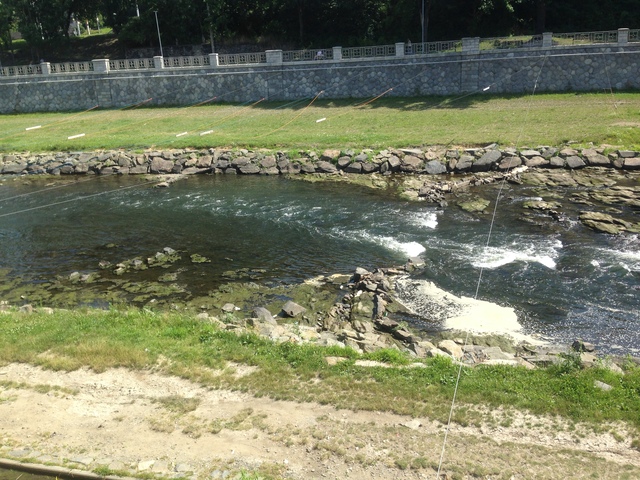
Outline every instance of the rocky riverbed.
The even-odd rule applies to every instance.
[[[540,147],[533,149],[501,149],[493,145],[484,148],[429,147],[356,152],[333,150],[323,152],[275,153],[225,149],[130,152],[125,151],[4,155],[0,167],[5,180],[114,175],[156,175],[150,179],[156,188],[170,188],[173,182],[188,179],[190,175],[287,175],[292,178],[313,182],[349,182],[392,193],[410,200],[429,202],[444,208],[459,208],[476,216],[489,216],[505,184],[532,186],[537,197],[522,202],[522,220],[552,231],[572,222],[579,222],[599,233],[622,235],[640,232],[638,213],[640,206],[640,154],[636,151]],[[240,319],[237,308],[247,315],[251,305],[261,304],[270,314],[282,314],[278,299],[286,298],[305,309],[305,316],[293,315],[298,328],[310,328],[321,336],[317,338],[308,331],[306,335],[325,342],[334,342],[363,351],[395,345],[422,357],[437,348],[435,344],[420,344],[424,340],[396,327],[420,307],[406,308],[390,298],[391,286],[399,275],[404,275],[421,263],[420,258],[397,269],[379,268],[363,281],[343,272],[332,277],[319,277],[297,285],[266,286],[260,282],[266,271],[259,268],[230,269],[221,276],[228,281],[205,295],[194,295],[177,279],[183,271],[211,261],[200,252],[167,248],[143,256],[112,261],[101,260],[93,271],[71,272],[37,284],[23,285],[16,279],[7,278],[2,287],[3,298],[11,304],[94,305],[126,303],[161,308],[188,309],[205,316],[221,319],[230,328],[245,328],[250,317]],[[276,326],[270,321],[257,323],[257,330],[274,339],[289,335],[287,324]],[[519,326],[513,314],[505,333],[517,338]],[[459,299],[457,309],[448,318],[459,317],[462,303]],[[117,249],[118,245],[104,245],[105,250]],[[401,281],[402,288],[408,289],[410,282]],[[375,324],[384,320],[395,325]],[[431,308],[429,315],[440,315]],[[265,311],[259,318],[268,319]],[[437,307],[446,312],[444,304]]]
[[[242,478],[242,470],[270,467],[286,478],[411,478],[434,471],[433,461],[440,452],[443,426],[431,419],[417,419],[377,412],[345,412],[317,404],[284,403],[236,392],[211,390],[171,377],[117,370],[97,374],[83,369],[67,373],[44,371],[28,365],[16,364],[0,367],[0,380],[6,383],[0,403],[4,419],[0,456],[23,462],[33,462],[99,472],[127,472],[131,475],[197,478]],[[425,368],[420,358],[442,356],[471,369],[480,364],[533,368],[568,361],[580,363],[584,368],[603,367],[621,374],[620,364],[637,359],[603,355],[594,345],[580,339],[557,346],[544,338],[524,336],[513,309],[450,294],[416,278],[417,273],[432,266],[422,258],[410,258],[405,264],[363,268],[310,278],[303,282],[274,285],[262,281],[267,272],[260,268],[229,268],[223,273],[224,283],[203,295],[193,295],[180,280],[185,270],[210,264],[209,252],[184,249],[177,245],[126,257],[115,243],[101,246],[104,255],[91,271],[65,271],[54,278],[26,286],[2,273],[0,310],[51,311],[46,305],[82,305],[134,304],[151,308],[188,310],[201,321],[238,334],[250,332],[276,342],[310,343],[371,352],[384,348],[402,350],[415,360],[406,368]],[[634,236],[638,231],[640,198],[638,152],[541,148],[515,151],[496,149],[433,148],[419,149],[291,154],[213,149],[205,151],[64,153],[44,155],[5,155],[1,161],[2,181],[43,182],[48,185],[90,176],[149,174],[149,187],[169,188],[193,175],[287,175],[293,179],[314,182],[349,182],[445,208],[459,209],[473,218],[489,218],[499,196],[510,196],[508,185],[530,185],[537,195],[521,202],[521,220],[548,233],[578,222],[593,230],[593,235]],[[600,471],[605,479],[636,472],[640,461],[627,431],[619,425],[597,434],[575,425],[560,426],[560,420],[494,410],[496,422],[473,426],[455,425],[448,454],[468,472],[468,461],[483,467],[473,476],[495,476],[512,469],[514,478],[566,478]],[[160,400],[172,394],[203,399],[196,411],[177,419],[164,411]],[[438,328],[411,328],[415,314],[437,321]],[[219,433],[197,430],[214,418],[224,427]],[[465,319],[484,315],[488,322],[476,322],[468,337]],[[381,368],[387,364],[358,359],[359,368]],[[413,291],[419,292],[421,303],[399,301]],[[235,365],[234,375],[245,375],[247,366]],[[541,474],[540,458],[553,465]],[[593,387],[606,391],[612,386],[598,381]],[[329,364],[343,361],[341,357],[327,356]]]

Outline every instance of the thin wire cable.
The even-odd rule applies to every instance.
[[[611,95],[613,103],[613,106],[616,111],[616,115],[618,112],[617,113],[618,106],[615,97],[609,72],[609,69],[606,60],[605,53],[601,53],[604,59],[604,63],[605,71],[609,86],[609,91]]]
[[[318,97],[324,93],[324,91],[320,91],[311,101],[308,105],[303,108],[299,113],[286,123],[275,129],[262,135],[258,136],[254,138],[261,138],[272,134],[284,128],[288,125],[292,123],[304,113],[318,98]]]
[[[130,186],[125,187],[121,187],[117,189],[109,190],[97,193],[60,201],[37,206],[8,213],[0,214],[0,218],[19,214],[33,211],[41,209],[64,204],[95,197],[115,192],[138,187],[155,183],[159,183],[157,179],[152,181],[146,182]]]
[[[448,436],[450,431],[452,418],[454,411],[463,365],[460,361],[450,410],[444,437],[436,478],[439,480],[444,458]],[[493,211],[486,243],[485,248],[489,246],[491,240],[499,203],[506,180],[507,175],[505,174],[500,185]],[[516,149],[519,144],[521,137],[528,122],[532,101],[536,91],[539,79],[544,67],[544,61],[536,77],[523,124],[516,141]],[[481,266],[474,299],[477,300],[484,270],[484,266]],[[467,345],[469,337],[469,331],[467,331],[463,347]],[[510,161],[507,170],[508,171],[511,165]]]
[[[52,122],[52,123],[43,125],[39,128],[46,128],[62,124],[67,122],[78,116],[82,115],[99,108],[99,104],[81,112],[76,113],[67,118]],[[14,136],[26,133],[24,130],[8,135],[4,137],[0,138],[0,140],[5,140]]]
[[[97,176],[93,176],[84,180],[77,180],[63,184],[41,189],[35,191],[3,198],[0,199],[0,202],[2,202],[29,196],[48,191],[54,190],[84,183],[94,180],[96,178],[100,178]]]

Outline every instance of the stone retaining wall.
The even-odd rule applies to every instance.
[[[400,96],[451,95],[473,92],[519,93],[537,91],[581,91],[633,89],[640,88],[640,43],[623,45],[518,49],[512,52],[481,51],[382,58],[378,60],[353,60],[286,63],[278,65],[261,65],[199,69],[185,68],[154,71],[119,71],[25,77],[0,78],[0,113],[83,110],[99,106],[103,108],[122,108],[151,99],[147,104],[162,106],[195,104],[216,97],[218,101],[239,102],[256,101],[262,98],[269,100],[288,100],[312,98],[322,91],[321,98],[368,98],[389,90],[386,95]]]
[[[267,153],[244,150],[228,150],[222,149],[151,151],[143,153],[124,151],[113,151],[80,153],[18,154],[3,155],[0,162],[0,173],[16,175],[37,174],[63,175],[76,174],[88,175],[133,174],[257,174],[268,175],[324,173],[328,174],[349,173],[366,174],[377,173],[388,175],[393,173],[422,174],[436,174],[496,171],[506,171],[520,166],[574,170],[590,166],[607,167],[625,170],[640,170],[640,152],[620,150],[608,153],[602,148],[577,149],[570,148],[540,147],[536,149],[499,149],[494,146],[483,148],[461,149],[446,149],[435,147],[424,149],[388,149],[378,152],[370,150],[356,151],[327,150],[322,153],[310,152],[296,156],[283,152]]]

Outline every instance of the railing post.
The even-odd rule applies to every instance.
[[[41,62],[40,67],[41,65],[41,70],[43,75],[50,75],[51,73],[51,63],[49,62]]]
[[[618,44],[621,45],[626,45],[628,44],[629,36],[629,29],[627,28],[621,28],[619,29],[618,30]]]
[[[395,56],[400,57],[406,56],[405,55],[405,43],[403,42],[397,42],[395,45]]]
[[[282,50],[268,50],[264,53],[266,53],[266,58],[267,64],[282,64],[283,62],[283,54]]]
[[[551,48],[553,45],[553,33],[551,32],[544,32],[543,35],[542,47],[545,48]]]
[[[163,56],[155,56],[153,57],[154,67],[156,69],[164,69],[164,61]]]
[[[342,47],[340,46],[336,46],[338,47],[333,47],[333,60],[342,60]]]
[[[462,39],[462,52],[470,54],[476,54],[480,52],[480,37],[468,37]]]
[[[213,53],[209,54],[210,67],[213,68],[215,68],[219,66],[219,54],[217,53]]]
[[[96,73],[108,73],[110,70],[110,64],[108,59],[95,59],[93,60],[92,61],[93,67],[93,71]]]

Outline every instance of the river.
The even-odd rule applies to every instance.
[[[96,272],[101,261],[117,262],[136,257],[144,258],[166,247],[205,257],[211,261],[175,271],[189,295],[203,294],[229,280],[223,275],[230,270],[248,269],[260,272],[256,281],[272,284],[297,282],[321,274],[348,273],[358,266],[369,268],[402,264],[408,257],[423,256],[427,267],[414,275],[457,295],[474,297],[479,280],[478,298],[514,308],[525,333],[565,343],[580,337],[611,353],[640,353],[640,239],[634,233],[617,236],[596,234],[570,218],[559,224],[526,221],[521,208],[522,200],[536,196],[528,187],[510,185],[500,201],[489,244],[490,215],[469,214],[452,205],[445,208],[401,200],[392,194],[347,184],[302,182],[277,176],[194,176],[172,183],[169,188],[153,188],[138,177],[84,177],[0,182],[0,267],[4,280],[0,298],[16,303],[15,293],[25,286],[51,283],[58,276]],[[497,195],[496,186],[487,193]],[[22,302],[32,301],[26,293]]]

